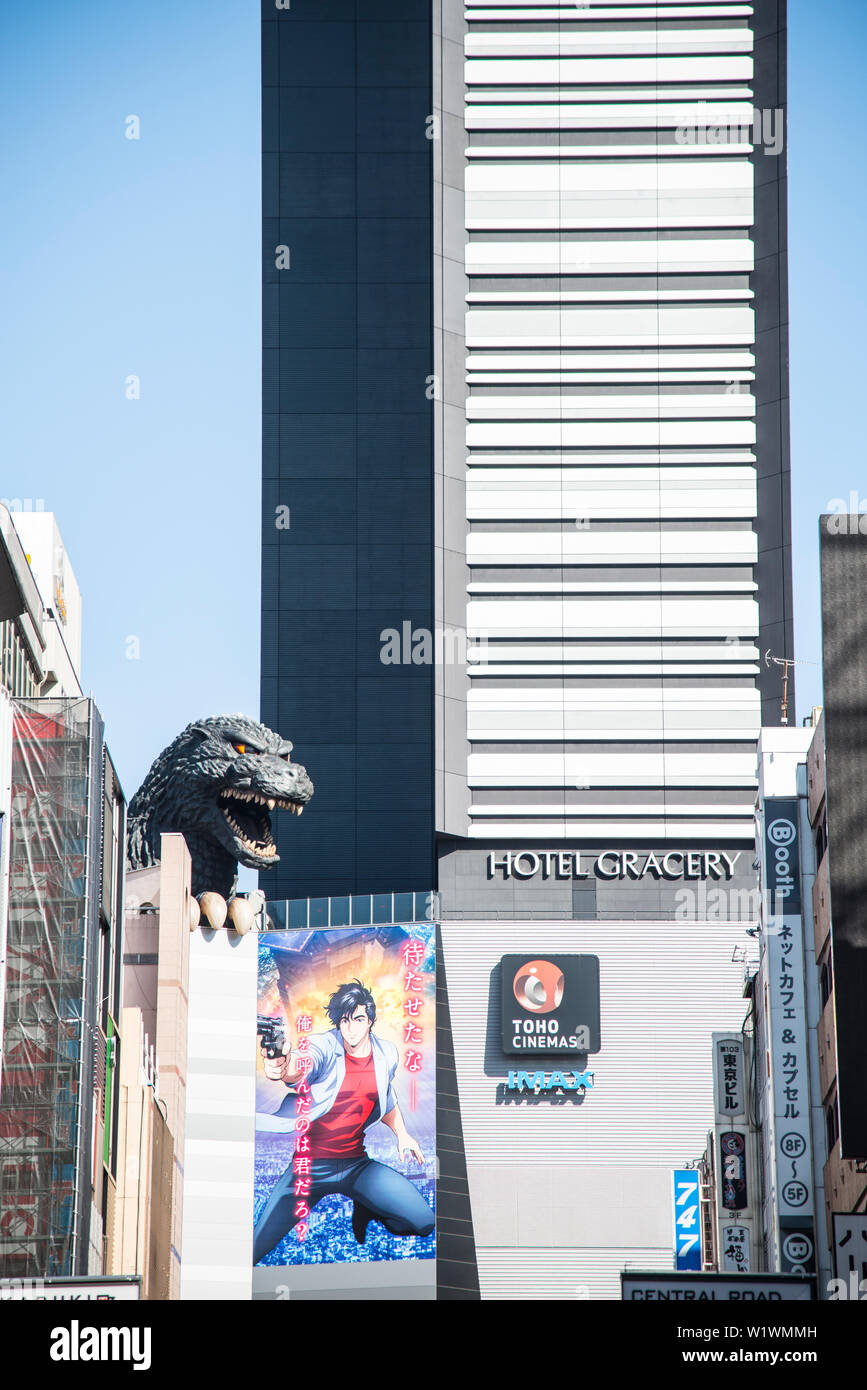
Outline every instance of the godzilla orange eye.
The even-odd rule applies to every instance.
[[[243,743],[235,743],[233,745],[240,754],[244,754],[246,751],[246,745]]]

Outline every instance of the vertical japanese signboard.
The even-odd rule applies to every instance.
[[[702,1267],[700,1194],[700,1180],[698,1170],[673,1170],[673,1197],[676,1270],[681,1271],[700,1271]]]
[[[720,1269],[732,1273],[745,1273],[751,1270],[755,1199],[752,1159],[753,1139],[749,1124],[746,1100],[746,1057],[744,1037],[739,1033],[715,1034],[712,1039],[715,1110],[716,1213]]]
[[[281,1266],[435,1258],[435,938],[433,924],[273,932],[259,938],[259,969],[254,1264]]]
[[[749,1188],[747,1172],[747,1135],[740,1131],[722,1131],[719,1142],[721,1201],[726,1212],[745,1213],[749,1206]]]
[[[727,1273],[749,1273],[751,1269],[751,1258],[750,1227],[740,1224],[724,1224],[721,1230],[720,1253],[720,1271]]]
[[[714,1058],[714,1071],[717,1117],[722,1121],[740,1120],[745,1117],[744,1050],[743,1039],[738,1035],[727,1035],[713,1034]]]
[[[838,1287],[832,1294],[836,1301],[843,1299],[862,1302],[867,1296],[867,1213],[834,1213],[832,1218],[833,1226],[833,1251],[835,1275],[839,1282]]]
[[[803,931],[798,830],[799,808],[797,799],[768,799],[765,803],[765,885],[770,915],[766,918],[768,1026],[773,1097],[773,1120],[780,1271],[799,1274],[812,1273],[816,1267],[808,1065]]]

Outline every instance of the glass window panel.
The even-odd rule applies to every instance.
[[[310,911],[308,924],[310,928],[320,928],[328,926],[329,898],[316,898],[309,900],[309,905]]]
[[[374,923],[384,923],[392,921],[392,894],[378,894],[372,896],[373,920]]]
[[[353,896],[351,902],[351,916],[353,925],[365,925],[371,923],[371,900],[369,895]]]

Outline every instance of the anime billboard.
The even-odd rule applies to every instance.
[[[259,937],[259,965],[254,1264],[275,1266],[435,1258],[435,931],[433,923],[272,932]]]

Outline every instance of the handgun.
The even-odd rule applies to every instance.
[[[261,1047],[266,1056],[270,1058],[282,1056],[285,1043],[285,1025],[281,1018],[258,1015],[257,1032],[261,1040]]]

